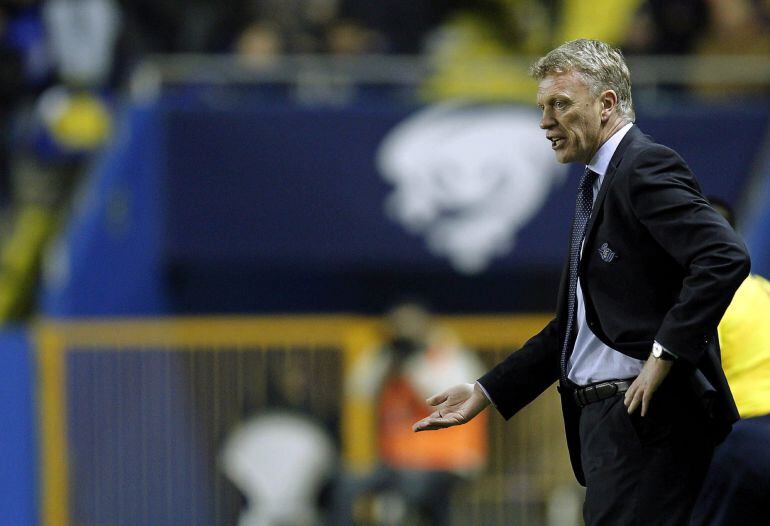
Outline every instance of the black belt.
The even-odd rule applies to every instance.
[[[613,380],[611,381],[601,382],[583,387],[576,387],[573,392],[573,396],[578,406],[582,408],[589,404],[603,400],[626,392],[629,388],[633,380]]]

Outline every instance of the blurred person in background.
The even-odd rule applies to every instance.
[[[358,19],[347,17],[341,13],[338,0],[298,0],[290,2],[276,2],[272,0],[245,0],[239,9],[242,24],[235,31],[234,51],[241,61],[248,66],[258,68],[273,64],[276,58],[284,54],[325,53],[335,55],[361,55],[383,51],[382,36]]]
[[[47,39],[41,4],[35,0],[8,0],[0,4],[0,98],[0,190],[0,201],[7,212],[16,199],[19,189],[14,174],[17,152],[14,142],[18,132],[18,123],[25,107],[31,105],[36,97],[53,82],[54,72]],[[10,217],[5,217],[6,221],[10,221]]]
[[[502,100],[528,103],[536,86],[527,73],[527,63],[515,58],[541,55],[562,42],[582,37],[593,38],[615,44],[621,43],[632,26],[633,17],[642,0],[599,0],[592,2],[577,0],[482,0],[451,2],[437,25],[423,41],[423,50],[437,71],[427,82],[423,93],[430,99],[451,97],[471,98],[475,100]]]
[[[770,28],[756,0],[707,0],[709,12],[709,24],[699,36],[693,53],[699,57],[721,57],[740,56],[755,57],[766,63],[770,54]],[[693,69],[693,91],[699,95],[711,97],[766,96],[767,90],[765,84],[739,83],[727,84],[723,82],[708,83],[709,73],[706,65],[700,65],[700,69]]]
[[[145,55],[155,53],[204,53],[225,52],[249,14],[244,7],[248,0],[191,0],[184,2],[176,0],[118,0],[122,16],[124,29],[120,37],[120,48],[121,60],[126,62],[125,66],[129,69]]]
[[[709,25],[709,12],[707,0],[645,0],[639,7],[624,39],[623,46],[628,53],[641,54],[654,54],[663,55],[691,53],[695,47],[700,36]]]
[[[270,26],[281,35],[283,51],[290,54],[301,54],[323,52],[325,28],[339,16],[338,8],[339,4],[338,0],[242,0],[239,10],[241,20],[247,21],[247,26],[257,21]]]
[[[537,102],[542,114],[540,123],[558,161],[585,166],[578,189],[567,260],[560,284],[555,318],[539,333],[474,383],[457,385],[427,400],[435,409],[431,416],[414,424],[415,431],[447,428],[469,422],[491,403],[506,419],[511,417],[558,380],[570,455],[577,480],[587,488],[583,512],[586,525],[613,524],[683,525],[688,522],[716,444],[725,438],[738,414],[719,361],[716,327],[737,288],[749,272],[750,261],[744,244],[727,222],[708,204],[687,164],[672,150],[655,143],[635,126],[629,71],[621,52],[600,41],[582,39],[565,43],[537,60],[529,71],[539,83]]]
[[[28,140],[32,155],[38,159],[38,172],[48,172],[48,187],[57,190],[47,201],[58,206],[66,201],[88,157],[106,143],[111,132],[112,118],[110,84],[112,79],[116,46],[121,29],[121,11],[115,0],[48,0],[41,6],[56,82],[38,97]]]
[[[265,411],[242,422],[229,433],[223,445],[219,460],[220,467],[245,498],[246,502],[239,516],[238,526],[318,526],[321,515],[318,506],[318,495],[332,471],[336,461],[336,450],[330,436],[311,419],[292,412],[278,411]]]
[[[238,35],[234,46],[235,53],[239,60],[248,67],[259,68],[272,64],[285,51],[285,44],[283,36],[277,27],[269,22],[257,20],[249,23]]]
[[[440,24],[429,33],[423,43],[423,51],[437,71],[426,82],[423,92],[428,99],[459,98],[471,98],[477,100],[503,100],[530,101],[534,85],[526,72],[526,68],[517,63],[506,63],[507,58],[518,56],[527,56],[540,53],[549,46],[556,22],[555,4],[529,0],[512,2],[507,0],[483,0],[479,2],[455,2]]]
[[[255,379],[249,382],[244,398],[244,418],[228,433],[219,453],[219,466],[245,499],[237,526],[318,526],[328,504],[328,491],[338,458],[333,431],[339,427],[336,410],[336,400],[332,400],[328,391],[319,388],[306,358],[297,355],[303,351],[296,350],[289,353],[266,353],[266,383]]]
[[[121,25],[121,14],[118,4],[113,0],[46,0],[43,4],[43,14],[49,38],[49,45],[59,78],[64,83],[71,86],[98,87],[104,86],[112,72],[113,56]]]
[[[698,37],[694,52],[699,55],[723,55],[752,54],[767,55],[770,50],[770,38],[767,33],[768,29],[768,21],[762,13],[766,14],[761,3],[754,0],[705,0],[708,11],[708,24],[703,28]]]
[[[31,192],[29,187],[42,188],[36,177],[24,178],[20,160],[24,157],[18,139],[31,111],[35,99],[53,80],[53,71],[40,2],[33,0],[7,0],[0,5],[0,323],[25,318],[33,309],[32,293],[40,247],[47,234],[50,223],[44,212],[29,209],[28,205],[40,192]]]
[[[477,356],[463,347],[452,332],[434,322],[426,308],[417,302],[408,301],[397,305],[388,312],[386,318],[386,340],[381,347],[369,350],[354,366],[346,385],[347,396],[369,401],[374,406],[378,465],[373,472],[362,476],[347,475],[336,490],[335,511],[330,524],[339,525],[354,524],[355,508],[360,508],[359,498],[366,495],[373,498],[378,524],[402,524],[415,514],[434,526],[449,524],[449,505],[451,493],[456,484],[480,470],[485,465],[487,450],[486,419],[482,418],[468,426],[446,431],[435,437],[411,433],[410,426],[414,418],[424,418],[428,413],[423,400],[441,385],[480,373],[483,369]]]
[[[11,144],[10,140],[11,130],[11,118],[16,104],[22,93],[23,85],[22,80],[22,54],[12,37],[12,31],[8,29],[11,22],[11,14],[7,6],[0,6],[0,215],[0,228],[5,225],[7,220],[4,216],[11,199],[11,171],[10,160]]]
[[[108,137],[111,121],[108,90],[113,70],[113,56],[121,25],[120,11],[114,0],[50,0],[42,2],[16,0],[6,6],[6,36],[21,61],[21,94],[16,98],[13,110],[13,151],[12,168],[16,185],[16,198],[22,207],[29,204],[53,209],[66,202],[69,190],[85,158],[104,144]]]
[[[624,47],[629,53],[661,55],[692,55],[696,57],[712,57],[716,59],[727,56],[745,56],[766,57],[770,51],[770,20],[766,2],[753,0],[646,0],[641,6],[623,40]],[[745,83],[727,84],[723,81],[709,82],[714,66],[708,63],[695,61],[688,72],[692,79],[685,88],[701,96],[725,96],[763,94],[766,89],[763,84]],[[666,90],[681,91],[683,87],[666,86]]]
[[[456,0],[441,2],[427,0],[414,0],[410,1],[394,0],[382,0],[375,2],[367,0],[339,0],[339,17],[352,21],[380,35],[380,51],[392,54],[420,54],[424,49],[425,39],[429,32],[439,25],[450,11],[464,2]]]
[[[741,418],[723,443],[717,447],[693,515],[692,526],[724,526],[762,524],[770,518],[770,398],[770,282],[759,275],[750,274],[739,288],[718,327],[723,367],[735,399]],[[715,197],[708,197],[712,205],[734,226],[734,214],[728,203]]]
[[[382,52],[385,47],[382,35],[376,31],[372,30],[356,20],[343,18],[332,21],[327,27],[325,33],[325,49],[327,53],[340,56],[350,56],[370,54]]]
[[[103,87],[111,71],[113,46],[119,29],[119,16],[113,0],[10,0],[0,4],[0,47],[4,55],[0,73],[4,76],[0,110],[3,130],[0,163],[4,185],[3,198],[7,204],[3,219],[2,250],[0,254],[0,322],[23,319],[35,310],[34,294],[41,253],[55,226],[58,215],[67,209],[70,192],[85,159],[107,140],[111,117],[107,103],[96,90]]]

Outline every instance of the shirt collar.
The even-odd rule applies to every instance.
[[[587,167],[599,175],[599,179],[603,179],[609,164],[619,144],[629,130],[633,126],[633,122],[629,122],[612,135],[598,150]]]

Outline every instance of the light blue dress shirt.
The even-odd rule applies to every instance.
[[[605,345],[590,329],[587,324],[584,300],[580,279],[578,279],[577,288],[577,313],[576,322],[577,334],[573,352],[570,357],[567,369],[567,378],[576,384],[582,386],[606,380],[631,378],[639,374],[644,364],[644,360],[638,360],[627,356]],[[628,123],[608,139],[599,149],[587,167],[599,175],[593,187],[593,198],[596,199],[610,161],[619,144],[634,123]]]

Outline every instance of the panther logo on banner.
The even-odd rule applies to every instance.
[[[377,162],[380,173],[395,188],[386,201],[386,213],[410,232],[424,236],[430,252],[448,258],[454,268],[461,273],[476,274],[484,271],[495,257],[503,256],[514,248],[517,233],[541,209],[553,185],[563,182],[567,168],[557,163],[548,142],[539,128],[539,113],[530,109],[512,106],[440,104],[418,112],[397,125],[384,139],[378,151]]]

